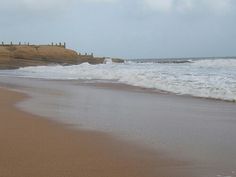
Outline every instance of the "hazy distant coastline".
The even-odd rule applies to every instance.
[[[221,57],[219,56],[217,57],[178,57],[174,58],[176,57],[169,58],[171,57],[167,58],[140,58],[126,59],[126,61],[134,62],[139,63],[190,63],[194,61],[203,60],[211,60],[228,59],[236,59],[236,56],[225,56]]]

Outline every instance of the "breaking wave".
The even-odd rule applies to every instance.
[[[199,60],[180,63],[182,62],[176,63],[174,62],[170,63],[146,62],[148,63],[127,62],[123,64],[116,64],[109,62],[107,64],[93,65],[86,63],[78,65],[68,66],[44,66],[20,68],[20,69],[12,71],[1,71],[1,74],[9,74],[22,77],[40,78],[47,79],[78,80],[76,79],[91,80],[111,80],[119,83],[123,83],[135,86],[138,86],[146,88],[152,88],[185,95],[185,94],[200,97],[219,99],[232,101],[236,100],[236,59],[218,59],[216,60]]]

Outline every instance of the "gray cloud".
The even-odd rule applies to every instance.
[[[229,11],[232,5],[233,1],[231,0],[143,0],[144,4],[145,5],[149,8],[151,8],[151,9],[163,12],[168,12],[177,10],[178,11],[191,11],[197,8],[201,8],[211,10],[218,12],[227,11]]]
[[[236,14],[235,10],[236,2],[232,0],[7,0],[0,0],[0,23],[1,21],[0,36],[1,40],[8,41],[26,41],[38,43],[47,43],[53,41],[67,41],[69,47],[76,49],[83,52],[93,52],[97,55],[106,55],[110,56],[134,58],[139,57],[171,57],[194,56],[211,56],[236,55],[236,26],[235,22]]]
[[[0,9],[11,10],[17,8],[27,10],[25,9],[34,10],[44,10],[59,9],[69,7],[75,2],[77,1],[75,0],[6,0],[0,0],[0,5],[1,3]],[[117,0],[78,0],[79,2],[84,3],[107,3],[114,2]]]

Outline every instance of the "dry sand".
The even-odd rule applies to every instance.
[[[185,163],[165,157],[165,156],[130,144],[126,142],[121,142],[113,138],[106,134],[95,132],[82,131],[66,129],[65,126],[18,110],[13,105],[26,97],[21,94],[3,89],[0,89],[0,173],[0,177],[69,177],[77,176],[86,177],[140,177],[149,177],[182,176],[192,176],[188,174],[181,174],[181,167],[187,165]]]

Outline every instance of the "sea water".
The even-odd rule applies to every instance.
[[[21,68],[16,70],[6,71],[0,71],[0,74],[5,75],[12,75],[21,77],[25,77],[49,79],[74,80],[103,80],[127,84],[147,88],[151,88],[183,95],[190,95],[200,97],[219,99],[231,101],[236,101],[236,58],[229,58],[205,59],[186,59],[138,60],[128,60],[124,63],[120,64],[109,62],[105,64],[93,65],[86,63],[70,66],[61,66],[57,65],[49,66],[42,66]]]
[[[1,71],[1,75],[12,75],[13,77],[0,77],[2,85],[9,85],[26,91],[32,98],[18,104],[19,108],[41,116],[49,117],[53,120],[65,123],[65,124],[74,128],[93,130],[109,133],[123,139],[133,142],[155,149],[168,155],[189,161],[195,164],[185,167],[180,167],[180,170],[193,170],[194,174],[199,177],[224,177],[228,176],[235,177],[236,161],[236,156],[235,152],[236,142],[235,136],[236,132],[235,116],[236,114],[235,103],[216,101],[208,99],[195,99],[188,97],[176,96],[172,94],[155,94],[147,92],[134,92],[120,89],[107,89],[95,87],[88,84],[79,84],[81,79],[97,82],[102,81],[124,83],[149,88],[159,89],[180,94],[190,94],[196,96],[201,96],[229,100],[235,99],[235,59],[204,59],[200,60],[186,60],[162,61],[154,60],[140,61],[127,61],[123,64],[118,64],[112,63],[97,65],[91,65],[87,63],[71,66],[46,66],[22,68],[17,70]],[[15,76],[21,77],[42,78],[47,80],[37,79],[15,78]],[[51,79],[74,80],[73,82],[51,80]]]

